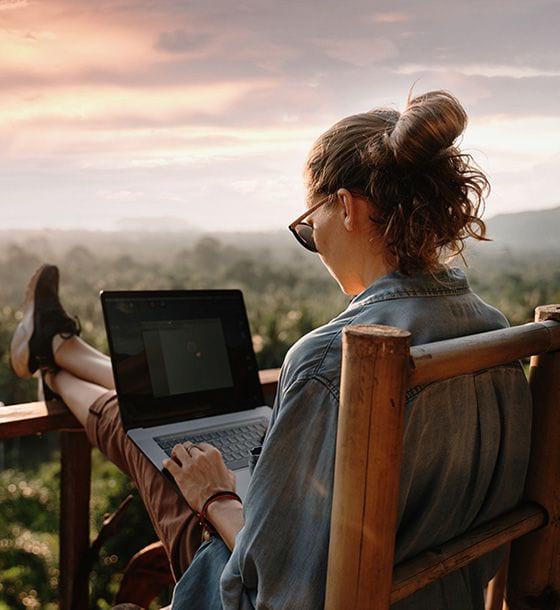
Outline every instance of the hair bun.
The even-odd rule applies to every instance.
[[[386,141],[397,163],[402,164],[421,165],[429,162],[441,151],[449,148],[465,129],[467,122],[467,116],[462,106],[454,96],[447,91],[439,90],[425,93],[409,101],[406,110],[401,114],[392,131],[388,136]]]

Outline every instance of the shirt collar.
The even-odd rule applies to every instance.
[[[360,307],[375,302],[406,297],[448,295],[464,293],[471,290],[465,273],[462,269],[455,267],[440,266],[437,270],[423,272],[408,276],[398,271],[391,272],[375,280],[369,287],[353,298],[348,308]]]

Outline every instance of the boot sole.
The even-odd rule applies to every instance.
[[[10,345],[10,353],[9,364],[12,371],[15,375],[21,378],[27,378],[32,377],[36,370],[31,370],[29,363],[30,352],[29,347],[29,342],[34,332],[35,292],[39,278],[48,265],[42,265],[34,274],[27,285],[23,307],[23,317],[16,327]]]

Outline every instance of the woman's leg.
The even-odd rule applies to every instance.
[[[51,389],[58,394],[84,427],[90,443],[99,450],[134,482],[145,505],[155,530],[166,549],[174,575],[177,581],[190,564],[201,541],[202,531],[195,514],[178,491],[156,468],[135,445],[123,430],[117,396],[113,390],[75,376],[66,369],[55,373],[45,373],[45,380]],[[72,339],[65,340],[66,345],[57,350],[55,357],[58,364],[58,351],[64,349],[59,360],[63,363],[75,358],[69,366],[84,373],[83,368],[96,354],[87,354],[87,344],[71,344]],[[101,364],[96,369],[96,374],[103,372]],[[84,372],[91,377],[91,371]]]
[[[52,345],[55,362],[60,368],[70,373],[75,377],[85,380],[108,389],[114,389],[115,385],[110,358],[88,344],[76,335],[66,339],[57,334],[53,339]]]
[[[44,378],[49,387],[61,397],[66,405],[78,420],[85,428],[90,408],[100,397],[108,393],[109,388],[99,385],[75,376],[67,370],[62,370],[56,373],[45,373]]]
[[[59,275],[57,267],[43,264],[31,278],[27,288],[23,306],[23,317],[16,328],[10,344],[10,361],[14,373],[20,377],[30,377],[40,368],[46,384],[55,392],[59,394],[72,412],[83,425],[90,442],[134,481],[146,506],[155,529],[167,551],[177,579],[190,563],[201,541],[201,530],[195,515],[177,490],[144,455],[129,438],[123,429],[111,366],[109,358],[99,352],[77,337],[80,329],[76,320],[67,314],[60,302],[58,293]],[[48,370],[59,370],[50,374]]]

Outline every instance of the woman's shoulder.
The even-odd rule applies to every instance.
[[[344,325],[339,323],[337,317],[328,323],[321,326],[301,337],[287,352],[282,369],[285,389],[296,381],[312,377],[320,372],[324,365],[325,358],[336,344],[338,344]]]
[[[347,308],[332,320],[300,338],[287,353],[282,370],[281,387],[285,390],[296,381],[314,378],[326,380],[334,387],[339,387],[342,355],[342,335],[344,327],[354,324],[378,324],[397,327],[411,332],[411,345],[426,343],[508,327],[508,321],[499,310],[485,302],[471,290],[463,271],[456,268],[443,268],[437,275],[424,274],[408,277],[396,273],[390,274],[380,279],[352,301]]]
[[[282,388],[286,389],[295,382],[313,378],[318,378],[331,383],[335,388],[339,385],[342,350],[342,334],[345,327],[352,324],[363,323],[376,323],[378,314],[385,307],[385,303],[377,303],[369,306],[365,316],[363,310],[348,308],[329,322],[317,328],[300,338],[290,349],[286,355],[282,369]]]

